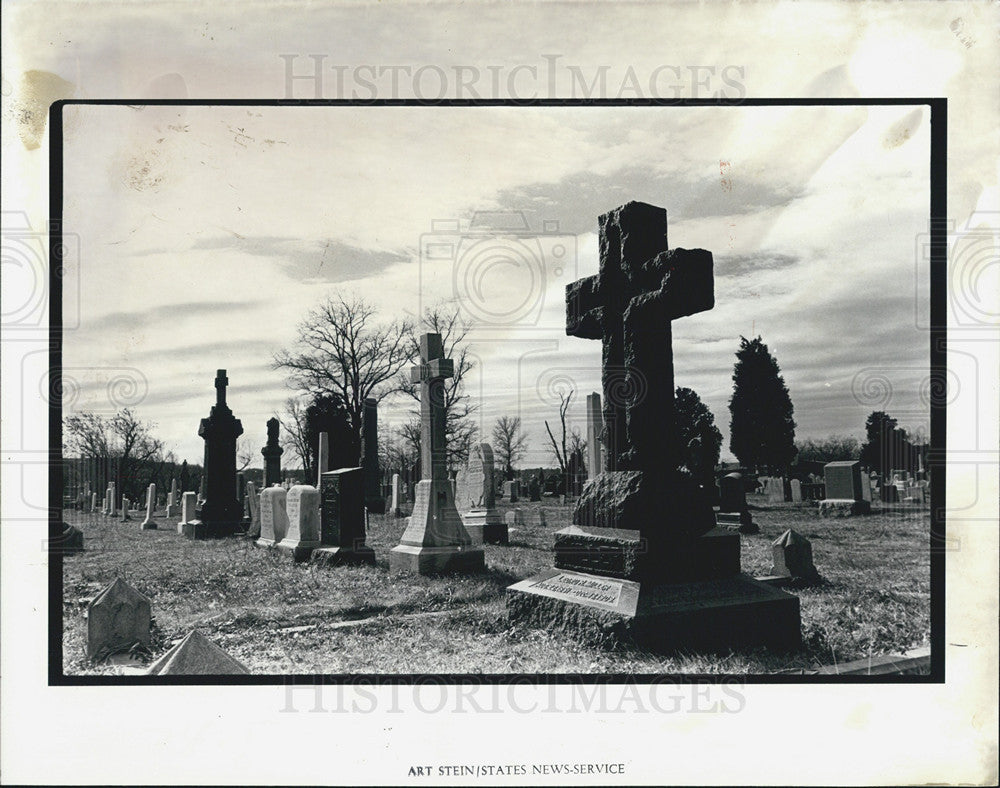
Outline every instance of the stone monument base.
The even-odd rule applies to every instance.
[[[703,535],[675,547],[670,553],[654,556],[649,553],[646,541],[638,530],[570,526],[555,533],[555,568],[590,574],[637,581],[641,578],[658,578],[664,581],[679,582],[734,575],[740,573],[740,542],[738,534],[724,528],[716,528]]]
[[[509,540],[507,525],[496,509],[474,509],[469,512],[461,514],[462,521],[472,540],[473,544],[507,544]]]
[[[291,541],[284,539],[276,545],[276,548],[283,553],[291,556],[296,563],[308,561],[313,551],[322,546],[319,541],[303,541],[299,540]]]
[[[390,574],[418,574],[422,575],[445,574],[454,572],[465,573],[485,571],[484,551],[478,546],[416,546],[400,544],[390,551]]]
[[[660,584],[593,575],[556,568],[544,571],[507,589],[506,603],[510,618],[550,631],[554,630],[585,640],[622,641],[663,650],[689,649],[706,650],[765,646],[777,650],[793,650],[801,644],[799,599],[743,574],[686,583]]]
[[[178,532],[187,538],[198,539],[205,539],[210,538],[208,526],[200,520],[196,519],[190,521],[178,523]]]
[[[152,520],[144,520],[140,525],[140,530],[157,530],[158,528],[157,523]]]
[[[362,564],[375,565],[375,553],[371,547],[363,546],[354,548],[334,546],[322,546],[312,551],[309,562],[320,567],[327,567]]]
[[[839,499],[828,499],[819,501],[819,517],[846,517],[870,514],[871,510],[871,506],[870,502],[863,500]]]
[[[265,548],[273,548],[278,544],[280,540],[276,540],[260,537],[254,541],[254,545],[258,547]]]

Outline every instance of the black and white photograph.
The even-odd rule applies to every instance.
[[[161,3],[13,3],[5,21],[3,233],[3,516],[4,770],[13,782],[224,784],[781,784],[991,783],[997,776],[997,400],[1000,246],[996,77],[998,9],[993,3],[865,4],[510,3],[248,3],[244,9]],[[20,742],[46,720],[61,720],[41,763]]]

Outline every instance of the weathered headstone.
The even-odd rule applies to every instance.
[[[791,500],[794,503],[801,503],[803,499],[802,496],[802,485],[800,480],[794,478],[790,480]]]
[[[504,483],[504,490],[503,497],[511,503],[518,501],[519,493],[519,486],[517,480],[509,480]]]
[[[714,307],[712,255],[704,250],[667,249],[665,210],[634,201],[600,217],[600,273],[567,286],[567,335],[603,340],[602,376],[606,470],[588,482],[573,512],[574,525],[555,534],[555,567],[511,586],[506,597],[510,618],[544,628],[639,641],[655,647],[682,648],[797,647],[801,640],[799,599],[740,573],[740,534],[717,528],[710,498],[695,481],[680,473],[681,458],[675,414],[671,322]]]
[[[137,644],[147,649],[150,641],[151,607],[150,600],[130,586],[122,578],[117,578],[100,592],[88,605],[87,614],[88,637],[87,644],[87,657],[92,660],[101,660],[113,654],[129,650]]]
[[[123,498],[122,503],[121,514],[120,518],[122,522],[130,521],[131,519],[129,516],[130,503],[127,498]]]
[[[364,470],[359,468],[344,468],[324,473],[321,479],[320,496],[320,507],[321,523],[320,538],[321,546],[312,551],[310,562],[322,565],[332,565],[365,563],[374,564],[375,560],[374,550],[366,545],[366,527],[364,493]]]
[[[368,512],[375,514],[385,514],[385,499],[380,487],[380,472],[378,454],[378,440],[377,421],[378,417],[377,400],[373,398],[367,398],[364,403],[363,412],[361,466],[364,470],[365,496],[365,506]]]
[[[154,515],[154,510],[156,498],[156,487],[155,483],[151,483],[147,488],[146,509],[146,515],[145,519],[140,525],[141,530],[153,530],[157,529],[157,524]]]
[[[492,448],[489,443],[476,443],[471,447],[466,467],[459,477],[458,494],[456,498],[456,504],[465,527],[474,543],[507,544],[508,534],[505,522],[496,508],[494,475],[495,466]]]
[[[97,493],[92,491],[90,498],[90,513],[96,513],[97,509]]]
[[[264,547],[272,547],[281,542],[288,530],[287,504],[287,491],[280,485],[276,485],[262,490],[260,497],[260,537],[255,544]]]
[[[447,470],[444,381],[454,375],[453,360],[445,358],[441,334],[427,333],[420,337],[420,363],[411,369],[411,382],[420,384],[421,450],[420,466],[422,477],[416,488],[416,498],[411,516],[399,543],[390,553],[390,570],[395,573],[434,574],[446,572],[475,572],[485,568],[483,549],[473,545],[456,508]]]
[[[595,392],[586,396],[587,422],[587,464],[588,478],[594,478],[603,472],[603,450],[601,442],[603,433],[603,421],[601,407],[601,397],[599,393]]]
[[[776,540],[772,544],[773,565],[771,569],[771,578],[793,578],[812,582],[819,581],[819,574],[813,563],[811,545],[810,541],[793,530],[789,528]]]
[[[826,464],[824,468],[826,498],[819,502],[819,516],[824,517],[844,517],[870,513],[871,503],[864,499],[861,487],[862,483],[860,465],[859,461],[840,461]]]
[[[246,667],[198,631],[194,630],[186,636],[152,664],[145,675],[242,675],[250,673]]]
[[[179,511],[179,498],[178,483],[176,478],[171,479],[171,489],[168,497],[165,516],[169,519],[178,515]]]
[[[283,539],[276,545],[279,550],[292,556],[297,563],[308,560],[313,550],[320,547],[320,496],[317,488],[307,485],[295,485],[287,492],[286,507],[288,519],[288,529]]]
[[[736,472],[725,475],[719,482],[720,494],[720,507],[716,519],[717,526],[735,529],[745,534],[754,534],[759,533],[760,529],[753,521],[747,504],[744,480],[742,474]]]
[[[117,514],[117,498],[116,483],[111,482],[108,489],[109,501],[109,505],[108,514],[113,517]]]
[[[523,527],[524,524],[523,513],[521,509],[517,508],[506,512],[505,517],[505,522],[508,527],[508,529],[516,527]]]
[[[243,432],[242,424],[234,415],[226,403],[226,388],[228,381],[225,369],[219,369],[215,381],[217,402],[211,409],[209,417],[201,420],[198,433],[205,441],[203,478],[205,482],[205,498],[197,512],[197,518],[203,525],[203,535],[209,537],[224,537],[233,535],[241,528],[242,512],[237,496],[236,467],[236,440]]]
[[[197,493],[191,491],[182,493],[181,500],[181,518],[177,525],[177,533],[184,535],[195,535],[187,533],[195,531],[200,523],[197,519],[195,514],[197,505]]]
[[[530,502],[539,502],[541,499],[542,487],[539,479],[537,476],[530,479],[528,486],[528,494]]]
[[[280,459],[284,449],[279,444],[279,433],[280,423],[277,418],[273,417],[267,421],[267,443],[261,450],[264,460],[264,469],[263,488],[269,488],[275,484],[280,483],[281,477]]]

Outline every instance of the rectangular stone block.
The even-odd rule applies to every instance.
[[[860,462],[856,461],[830,462],[824,466],[826,499],[850,500],[863,501],[861,478]]]

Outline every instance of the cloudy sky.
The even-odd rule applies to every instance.
[[[67,332],[64,359],[76,410],[131,404],[181,457],[197,461],[202,453],[196,427],[213,402],[215,369],[228,369],[231,405],[252,442],[263,443],[265,421],[291,394],[272,354],[291,344],[307,311],[331,295],[361,295],[387,319],[416,316],[425,305],[456,304],[476,326],[470,339],[477,365],[468,385],[486,431],[499,415],[520,414],[531,439],[530,464],[547,462],[543,419],[556,417],[559,391],[577,390],[572,424],[584,428],[584,394],[600,388],[600,343],[564,336],[565,283],[597,271],[597,215],[634,198],[667,208],[670,247],[708,248],[715,256],[716,308],[674,323],[676,384],[693,387],[712,410],[728,444],[728,403],[734,354],[741,336],[761,335],[777,358],[794,402],[798,437],[861,433],[867,413],[884,405],[914,430],[927,427],[920,389],[927,372],[928,342],[916,325],[927,307],[925,283],[914,265],[915,241],[926,230],[929,207],[929,109],[925,107],[586,107],[564,108],[75,106],[67,107],[64,180],[66,229],[80,236],[80,275],[65,291],[79,302],[79,328]],[[516,236],[473,247],[470,234],[513,217],[524,224]],[[384,402],[382,428],[393,429],[409,417],[409,401]],[[886,366],[893,368],[891,393],[881,384]]]

